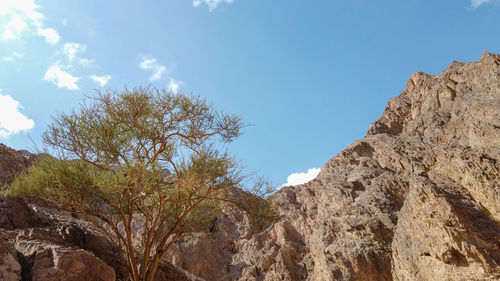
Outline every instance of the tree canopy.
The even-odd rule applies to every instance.
[[[152,280],[161,260],[177,240],[185,234],[203,228],[222,207],[223,203],[235,203],[229,193],[230,189],[239,186],[242,179],[240,166],[225,150],[225,145],[239,136],[244,125],[239,116],[231,115],[217,111],[201,97],[178,94],[149,87],[140,87],[130,90],[97,92],[95,96],[87,99],[78,110],[56,116],[43,136],[44,142],[58,152],[61,160],[46,157],[30,172],[37,175],[37,183],[30,182],[34,177],[21,177],[12,184],[10,192],[25,195],[41,197],[63,209],[82,214],[103,232],[119,251],[129,270],[129,279],[134,280]],[[132,225],[138,221],[144,224],[140,246],[134,244]]]

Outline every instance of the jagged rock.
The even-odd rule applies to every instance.
[[[23,170],[27,168],[31,165],[32,161],[35,156],[31,154],[27,154],[22,152],[17,151],[8,147],[3,144],[0,144],[0,186],[4,184],[12,182],[16,174]]]
[[[15,249],[7,241],[0,237],[0,281],[21,281],[21,275],[22,269],[17,257],[17,253]]]
[[[19,271],[22,275],[24,280],[72,280],[76,281],[83,280],[115,280],[115,273],[114,269],[88,251],[79,249],[70,243],[66,242],[57,230],[48,228],[23,228],[25,229],[3,230],[0,231],[0,236],[9,240],[10,253],[17,257],[16,261],[20,264]],[[0,256],[5,256],[5,250]]]
[[[34,261],[30,273],[32,280],[37,281],[49,281],[57,280],[78,281],[83,280],[88,281],[92,280],[103,281],[115,280],[115,273],[112,268],[89,252],[79,249],[75,249],[67,248],[44,242],[41,243],[33,241],[19,241],[26,252],[22,253],[26,256],[33,256]]]
[[[59,239],[71,246],[86,250],[92,253],[112,267],[113,267],[119,280],[125,278],[127,273],[126,267],[120,259],[118,252],[102,233],[95,228],[92,224],[67,213],[43,206],[43,202],[39,202],[30,200],[29,206],[34,220],[46,230],[48,229],[56,234]]]
[[[0,196],[0,228],[4,229],[9,230],[20,228],[25,228],[34,225],[31,212],[28,206],[22,199],[18,198],[12,198],[4,197]]]
[[[243,211],[233,206],[227,206],[222,215],[214,218],[210,231],[207,233],[197,233],[184,238],[176,244],[166,257],[172,264],[204,280],[213,280],[226,281],[235,279],[234,274],[237,274],[231,266],[232,261],[232,257],[235,253],[235,241],[243,237],[249,237],[252,233],[252,228],[249,219]]]

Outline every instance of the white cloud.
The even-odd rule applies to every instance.
[[[182,81],[176,80],[172,78],[171,78],[168,86],[168,90],[174,93],[178,93],[179,89],[184,83]]]
[[[5,57],[1,58],[5,61],[9,61],[7,62],[13,61],[17,59],[23,58],[25,56],[22,54],[17,52],[13,52],[12,55]]]
[[[81,53],[85,51],[86,47],[87,46],[77,43],[71,42],[69,43],[65,43],[63,46],[63,52],[67,57],[68,61],[71,63],[75,57],[76,57],[77,53]]]
[[[8,24],[5,25],[4,31],[1,37],[5,40],[10,40],[17,39],[22,32],[27,28],[27,23],[19,16],[14,14]]]
[[[472,7],[475,8],[479,7],[481,5],[489,2],[492,0],[472,0],[471,3]]]
[[[37,10],[40,8],[33,0],[0,0],[0,17],[5,18],[10,18],[9,23],[5,25],[4,30],[2,35],[2,39],[7,40],[18,39],[22,33],[26,30],[34,31],[34,33],[45,38],[45,41],[50,44],[58,44],[60,37],[56,30],[52,28],[45,28],[43,23],[44,15]]]
[[[152,82],[161,79],[162,76],[166,70],[166,67],[160,64],[157,60],[157,59],[151,56],[144,56],[139,64],[140,69],[150,70],[154,71],[153,72],[149,79],[151,83]]]
[[[109,75],[98,76],[96,75],[91,75],[90,77],[93,81],[97,83],[102,87],[104,87],[112,77]]]
[[[308,182],[313,179],[316,178],[320,171],[320,168],[311,168],[305,173],[294,173],[290,174],[287,178],[287,182],[282,186],[290,186],[302,184]]]
[[[11,12],[18,12],[24,14],[29,18],[35,20],[40,20],[44,16],[36,10],[40,7],[35,4],[33,0],[2,0],[0,3],[0,15],[5,15]]]
[[[60,38],[60,37],[56,30],[55,30],[51,28],[39,28],[37,31],[38,35],[39,35],[45,38],[45,40],[48,44],[55,45],[59,42]]]
[[[81,78],[72,76],[70,73],[63,71],[57,64],[53,64],[55,65],[50,66],[46,72],[43,79],[46,81],[50,82],[57,86],[59,88],[66,88],[70,90],[75,90],[79,89],[78,85],[76,83]]]
[[[233,0],[193,0],[192,4],[193,4],[194,7],[198,7],[203,3],[207,5],[209,9],[209,11],[212,11],[217,8],[219,4],[224,3],[233,3]]]
[[[35,124],[33,120],[22,114],[19,110],[23,108],[18,101],[14,100],[11,96],[1,94],[2,90],[0,89],[0,138],[6,138],[12,134],[16,134],[22,131],[27,131],[32,128],[33,128]]]
[[[92,59],[85,58],[81,58],[78,60],[78,64],[84,67],[88,67],[92,65],[94,65],[95,61]]]

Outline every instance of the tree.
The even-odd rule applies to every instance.
[[[152,281],[162,259],[177,240],[185,234],[206,226],[225,202],[234,202],[229,194],[230,189],[239,185],[242,179],[239,166],[224,150],[225,145],[240,136],[243,125],[240,117],[217,112],[203,99],[149,87],[141,87],[130,90],[97,92],[95,96],[86,100],[78,111],[56,116],[43,136],[43,142],[58,151],[63,159],[57,166],[57,177],[41,171],[46,179],[43,185],[24,189],[25,194],[41,197],[63,209],[82,214],[103,232],[119,251],[129,270],[129,279],[136,281]],[[140,221],[144,228],[140,247],[134,243],[132,225]],[[54,167],[53,159],[45,159]]]

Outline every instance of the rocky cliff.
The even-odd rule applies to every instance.
[[[435,280],[500,280],[500,176],[499,167],[500,145],[500,56],[485,52],[479,62],[467,63],[454,62],[441,74],[436,76],[414,72],[401,94],[389,101],[382,116],[372,124],[365,137],[351,144],[343,151],[326,163],[316,179],[303,185],[282,188],[272,199],[283,218],[265,231],[238,241],[232,265],[242,267],[240,280]]]
[[[194,235],[178,243],[167,258],[173,266],[166,264],[160,280],[304,280],[313,281],[336,280],[500,280],[500,56],[485,52],[479,62],[465,63],[454,62],[441,74],[436,76],[419,73],[412,74],[402,94],[389,101],[382,116],[372,124],[365,137],[353,143],[325,164],[316,179],[303,185],[284,187],[270,198],[282,219],[262,230],[252,228],[246,215],[237,209],[228,207],[223,215],[216,219],[217,231],[206,235]],[[122,277],[121,267],[108,243],[82,221],[20,200],[2,199],[0,203],[0,227],[4,240],[0,239],[0,280],[20,280],[21,276],[41,280],[42,273],[57,277],[68,271],[75,275],[65,275],[58,280],[114,280],[114,276]],[[0,168],[11,167],[0,163]]]

